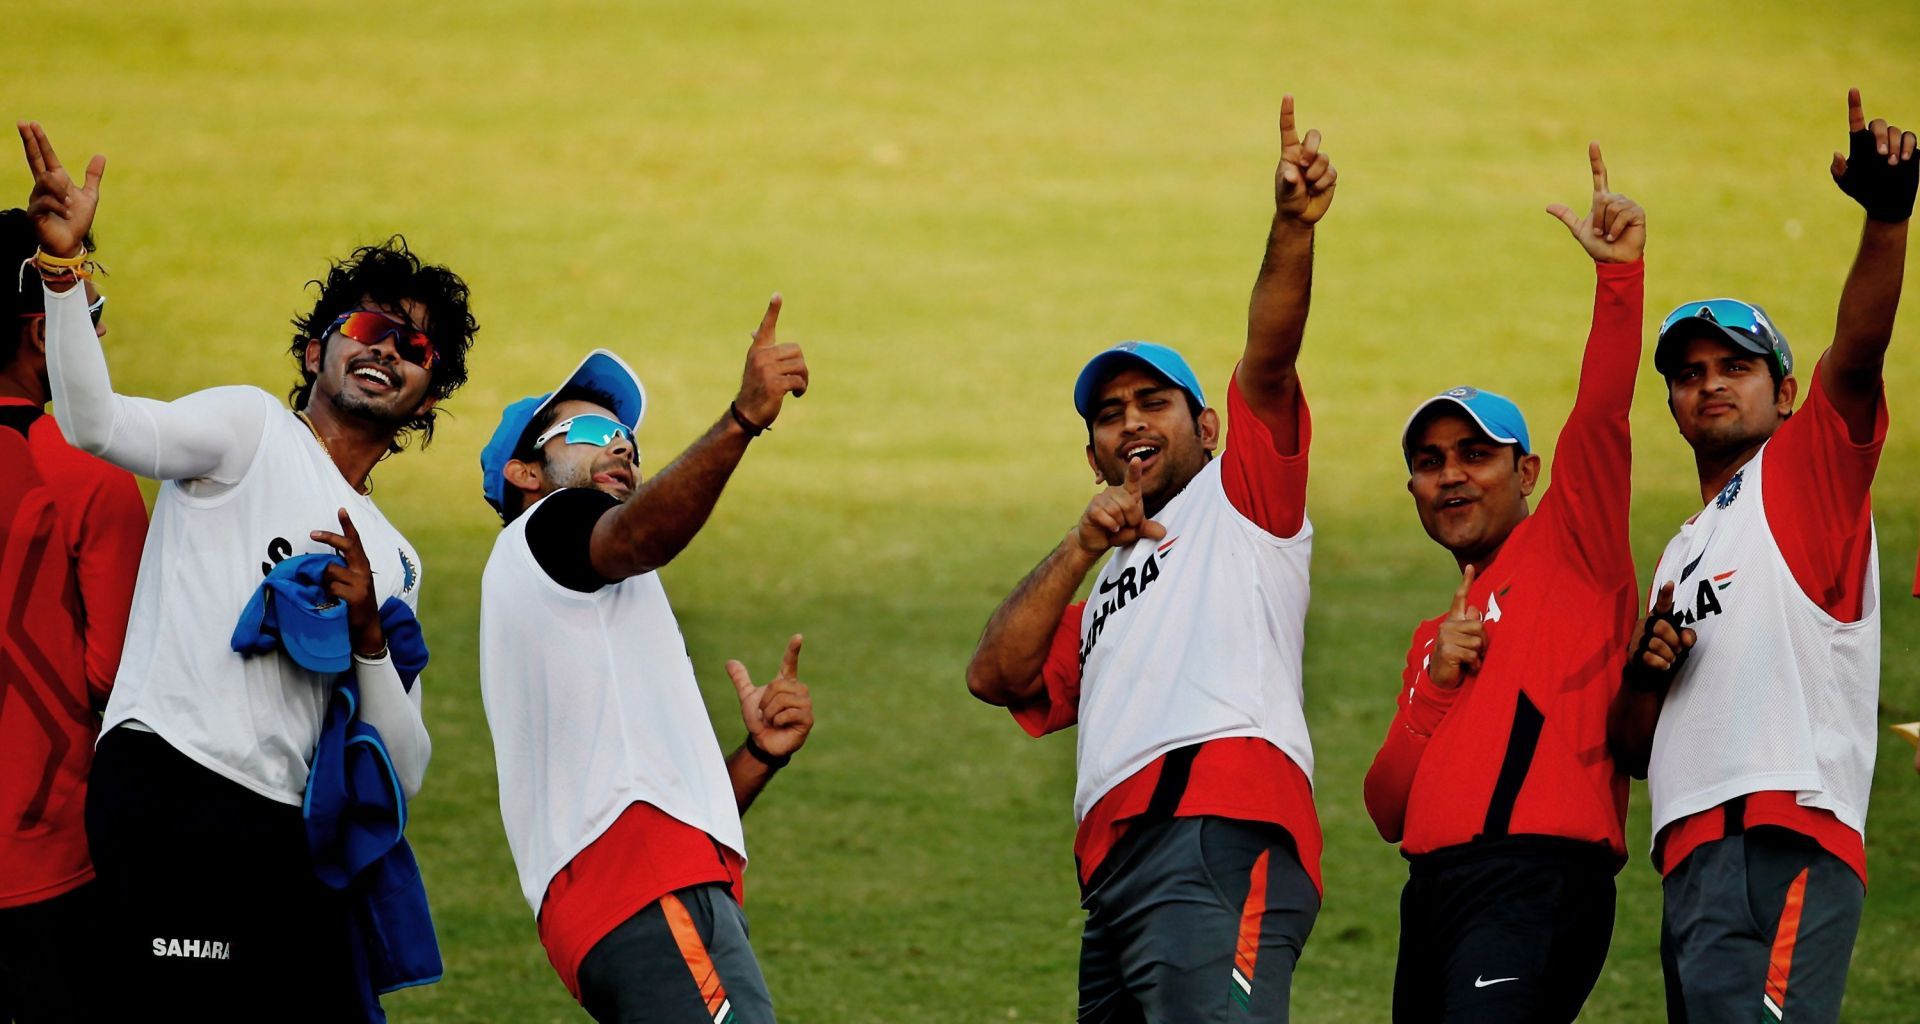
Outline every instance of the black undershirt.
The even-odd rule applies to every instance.
[[[607,579],[594,569],[591,557],[591,537],[598,519],[621,503],[609,494],[590,488],[566,488],[549,495],[531,512],[525,529],[528,546],[538,564],[554,582],[571,590],[592,593],[617,581]]]

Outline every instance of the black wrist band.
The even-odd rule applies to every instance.
[[[791,754],[780,756],[772,755],[761,748],[754,742],[753,738],[749,733],[744,744],[744,748],[749,755],[770,769],[777,770],[785,767],[791,760]]]
[[[749,420],[738,408],[736,403],[730,403],[729,412],[735,421],[749,438],[756,437],[772,428],[771,427],[758,425]]]

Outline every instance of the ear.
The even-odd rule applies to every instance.
[[[23,346],[40,358],[44,359],[46,348],[46,327],[47,319],[43,316],[28,319],[23,328]]]
[[[320,363],[324,352],[324,339],[309,339],[307,343],[303,358],[303,366],[307,374],[318,376]]]
[[[439,400],[438,396],[428,395],[417,408],[413,414],[415,418],[424,416],[434,408]]]
[[[1537,483],[1541,466],[1541,458],[1536,454],[1530,453],[1521,457],[1517,471],[1520,478],[1520,489],[1523,497],[1530,496]]]
[[[511,459],[503,468],[503,476],[508,484],[533,496],[541,496],[545,483],[544,474],[541,464]]]
[[[1093,443],[1089,442],[1085,448],[1085,455],[1088,465],[1092,469],[1096,486],[1105,483],[1105,478],[1095,458]]]
[[[1203,449],[1209,452],[1215,452],[1218,447],[1220,435],[1220,420],[1216,411],[1210,407],[1203,410],[1196,420],[1196,430]]]
[[[1776,390],[1776,411],[1781,419],[1786,419],[1792,415],[1797,394],[1797,379],[1791,375],[1783,378]]]

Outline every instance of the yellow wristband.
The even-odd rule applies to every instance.
[[[33,260],[41,267],[45,269],[60,269],[75,270],[90,262],[90,252],[83,247],[79,254],[73,257],[59,257],[46,252],[37,247]]]

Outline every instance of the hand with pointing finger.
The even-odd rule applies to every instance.
[[[1593,190],[1590,209],[1586,218],[1576,217],[1571,208],[1563,204],[1550,204],[1545,210],[1566,225],[1575,238],[1597,263],[1630,263],[1640,259],[1644,251],[1646,217],[1644,209],[1629,197],[1610,190],[1607,171],[1598,142],[1590,142],[1588,148]]]
[[[329,565],[323,575],[323,583],[329,595],[347,604],[349,633],[355,653],[367,657],[377,657],[386,647],[373,585],[373,572],[360,537],[344,507],[337,512],[342,532],[312,531],[309,537],[334,548],[345,562],[345,566]]]
[[[1285,94],[1282,101],[1280,120],[1282,152],[1275,174],[1276,211],[1280,217],[1310,226],[1322,218],[1332,202],[1338,174],[1321,149],[1321,133],[1316,129],[1309,130],[1303,139],[1296,132],[1293,97]]]
[[[1138,462],[1128,460],[1126,480],[1120,485],[1110,486],[1092,499],[1076,527],[1075,538],[1085,555],[1097,557],[1112,548],[1124,546],[1141,538],[1160,539],[1166,535],[1162,525],[1146,517],[1144,500],[1141,494],[1141,470]]]
[[[1673,605],[1674,583],[1668,582],[1662,587],[1653,610],[1641,623],[1623,675],[1623,680],[1630,690],[1641,693],[1663,693],[1671,686],[1674,676],[1685,662],[1697,640],[1697,631],[1683,627]]]
[[[106,161],[103,155],[93,155],[86,169],[84,186],[76,186],[68,171],[60,162],[43,128],[37,121],[16,122],[27,162],[34,179],[33,189],[28,204],[28,214],[35,224],[40,248],[50,255],[63,258],[79,255],[92,225],[99,200],[99,187]]]
[[[771,299],[759,327],[753,332],[740,390],[734,404],[739,414],[760,428],[770,427],[780,412],[785,397],[790,394],[797,398],[805,394],[809,382],[807,366],[799,344],[776,342],[776,324],[784,302],[782,296],[776,293]]]
[[[1464,571],[1447,616],[1440,624],[1438,634],[1428,661],[1428,676],[1440,689],[1451,690],[1457,688],[1468,674],[1478,673],[1488,643],[1481,611],[1469,604],[1468,597],[1475,575],[1475,568],[1470,563]]]
[[[1849,91],[1849,150],[1847,154],[1835,153],[1829,170],[1838,187],[1862,206],[1871,220],[1893,223],[1904,222],[1910,218],[1920,180],[1920,158],[1916,154],[1916,133],[1889,124],[1879,117],[1867,122],[1864,116],[1860,91],[1856,88]]]
[[[737,660],[727,661],[726,667],[741,703],[742,718],[752,743],[767,754],[781,759],[790,756],[804,745],[815,720],[808,687],[797,678],[797,663],[804,637],[796,633],[790,639],[778,674],[764,686],[755,686],[745,666]]]

